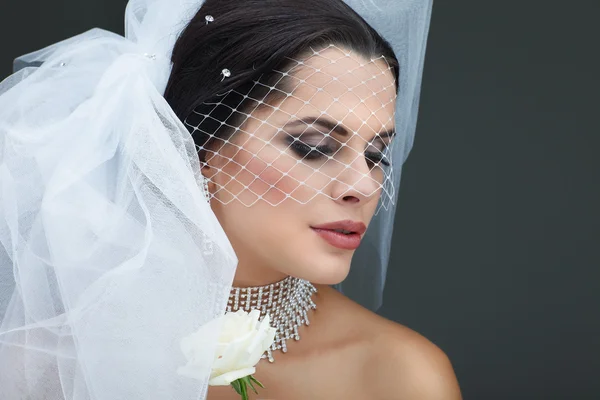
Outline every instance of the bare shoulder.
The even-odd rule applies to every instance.
[[[462,398],[457,380],[451,362],[442,350],[422,335],[406,327],[376,316],[380,320],[373,325],[375,339],[372,343],[372,352],[365,365],[371,382],[377,382],[375,390],[377,397],[383,399],[458,400]]]
[[[394,399],[411,400],[458,400],[462,398],[454,370],[449,359],[441,349],[425,337],[409,328],[386,319],[364,308],[341,295],[334,295],[339,303],[338,315],[346,321],[339,323],[363,337],[360,354],[364,368],[361,374],[364,379],[361,386],[370,392],[370,398],[390,400]]]
[[[362,366],[355,371],[354,391],[372,399],[393,400],[462,400],[458,383],[451,362],[441,349],[425,337],[409,328],[386,319],[364,308],[336,291],[327,289],[322,291],[327,298],[326,302],[330,311],[322,316],[328,323],[338,327],[337,332],[345,332],[345,336],[353,336],[352,352],[343,354],[344,360],[353,359],[351,364]]]

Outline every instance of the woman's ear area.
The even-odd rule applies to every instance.
[[[204,161],[200,161],[200,171],[201,173],[205,178],[210,179],[216,174],[216,169],[215,167],[210,165],[209,163]]]

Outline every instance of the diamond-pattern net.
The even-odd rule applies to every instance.
[[[319,49],[313,49],[302,57],[291,59],[285,68],[273,71],[275,79],[268,82],[258,79],[242,90],[233,90],[219,95],[218,100],[202,104],[184,121],[193,135],[202,135],[207,139],[197,146],[202,165],[209,165],[214,172],[209,178],[214,188],[210,194],[211,199],[226,204],[236,200],[249,207],[262,200],[274,206],[289,199],[305,204],[321,194],[335,200],[349,196],[365,199],[379,196],[380,206],[387,209],[394,199],[393,161],[390,156],[393,152],[394,120],[397,88],[392,68],[383,56],[368,59],[332,44]],[[224,70],[223,80],[235,72],[235,68]]]

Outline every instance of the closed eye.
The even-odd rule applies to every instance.
[[[367,159],[367,160],[376,165],[380,164],[386,167],[390,167],[390,163],[383,154],[384,153],[378,152],[377,153],[371,152],[366,152],[365,155]]]
[[[290,149],[301,159],[309,161],[321,161],[332,156],[337,150],[333,147],[326,145],[311,146],[299,140],[293,140],[289,145]],[[391,165],[383,153],[379,151],[372,151],[370,152],[365,152],[364,154],[370,168],[372,168],[378,165],[382,165],[386,167]]]
[[[318,160],[332,155],[336,150],[327,145],[319,146],[311,146],[302,142],[298,140],[294,140],[290,145],[290,147],[294,152],[298,156],[303,159],[308,160]]]

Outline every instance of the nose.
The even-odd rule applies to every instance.
[[[363,205],[377,198],[382,184],[372,177],[372,172],[363,154],[354,160],[351,164],[345,166],[344,170],[336,179],[332,186],[331,196],[335,201],[344,205]]]

